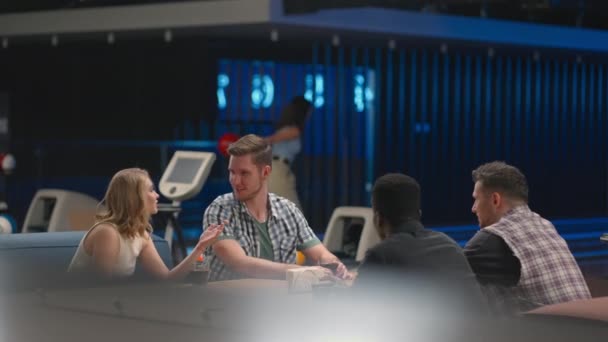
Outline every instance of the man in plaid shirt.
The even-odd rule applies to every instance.
[[[225,229],[211,249],[207,249],[206,254],[210,267],[210,281],[246,278],[262,278],[285,279],[287,269],[301,267],[295,264],[297,250],[301,251],[311,263],[337,263],[336,275],[340,277],[351,277],[344,265],[320,242],[295,204],[288,200],[268,192],[268,178],[272,170],[272,147],[262,138],[250,133],[229,146],[229,179],[233,192],[220,196],[213,201],[205,211],[203,221],[203,227],[224,223]]]
[[[528,188],[525,176],[516,168],[501,162],[492,162],[480,166],[472,173],[474,184],[472,212],[476,214],[481,228],[465,247],[465,254],[472,268],[494,307],[500,311],[517,312],[525,311],[539,306],[590,298],[588,287],[578,266],[566,243],[550,222],[530,210],[528,206]]]

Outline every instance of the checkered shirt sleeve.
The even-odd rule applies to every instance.
[[[271,207],[274,214],[277,218],[277,222],[279,226],[277,239],[280,241],[288,241],[290,237],[296,237],[296,246],[297,250],[303,250],[315,244],[319,241],[315,234],[302,213],[293,202],[270,193]]]
[[[234,217],[233,212],[234,208],[229,199],[225,196],[220,196],[213,201],[207,208],[203,216],[203,230],[213,224],[218,224],[228,222],[225,226],[223,231],[218,238],[218,240],[231,239],[238,240],[235,228],[238,223]],[[229,279],[231,273],[220,259],[213,253],[212,248],[208,248],[205,252],[205,259],[206,259],[210,269],[210,280],[216,280]]]

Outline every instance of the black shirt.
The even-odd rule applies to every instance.
[[[515,286],[519,282],[521,265],[519,260],[502,238],[494,234],[480,230],[471,239],[464,248],[464,252],[472,269],[475,273],[478,279],[481,284],[492,284],[506,286]]]
[[[450,305],[480,307],[486,305],[480,288],[461,248],[457,243],[445,234],[426,229],[419,221],[409,221],[393,229],[390,236],[368,251],[364,260],[358,270],[358,275],[354,285],[356,288],[371,289],[373,293],[383,292],[388,293],[409,291],[419,297],[426,295],[429,302],[440,302]]]

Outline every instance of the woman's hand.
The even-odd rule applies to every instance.
[[[201,235],[197,244],[195,248],[200,252],[202,252],[208,247],[213,244],[224,229],[225,223],[220,224],[213,224],[207,227]]]

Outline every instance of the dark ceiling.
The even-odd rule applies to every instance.
[[[419,11],[473,17],[483,17],[517,21],[599,29],[608,29],[608,20],[603,20],[603,14],[608,8],[608,0],[284,0],[284,6],[286,13],[291,14],[309,13],[325,9],[365,7],[379,7]],[[143,4],[191,1],[196,0],[175,0],[171,1],[163,0],[5,0],[0,2],[0,13],[24,12],[42,10],[50,10],[72,8]]]
[[[608,29],[608,21],[603,19],[604,11],[608,10],[608,0],[309,0],[305,1],[297,0],[284,0],[286,12],[301,13],[316,11],[322,9],[372,6],[425,12],[473,17],[482,17],[516,21],[602,29]]]

